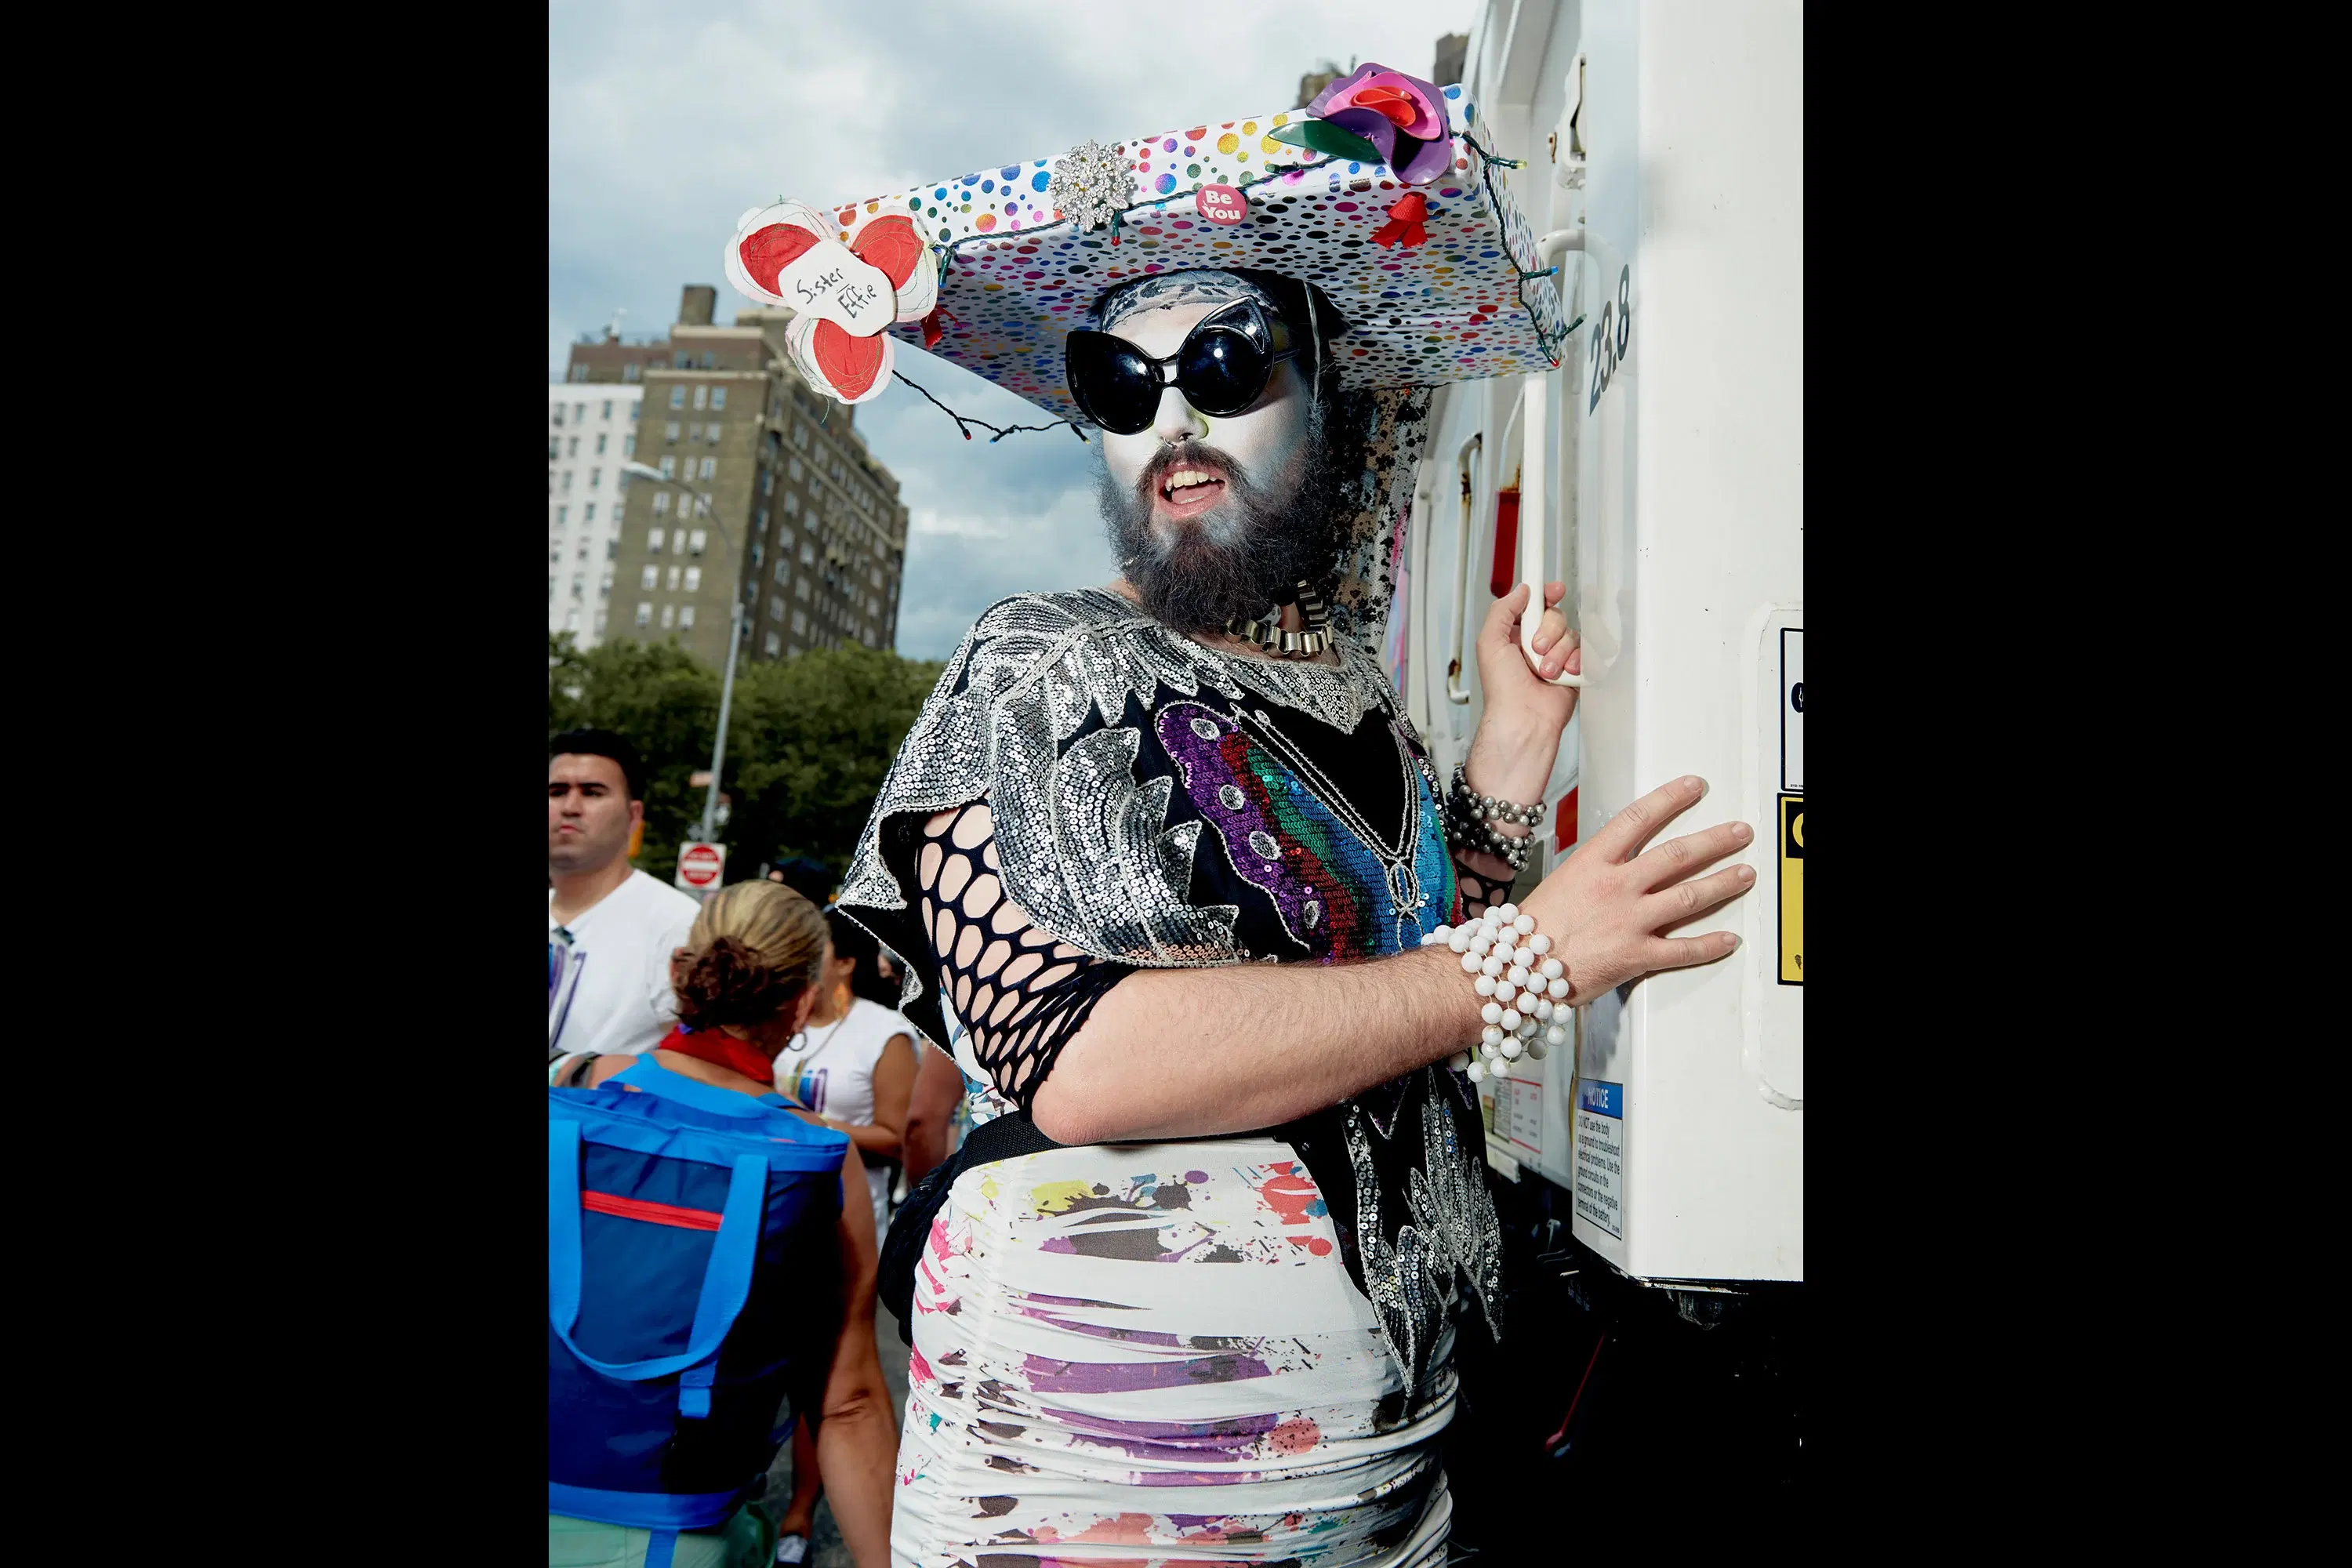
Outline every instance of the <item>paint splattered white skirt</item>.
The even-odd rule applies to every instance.
[[[915,1283],[910,1391],[899,1455],[892,1535],[893,1568],[1153,1568],[1179,1564],[1298,1564],[1302,1568],[1433,1568],[1444,1562],[1450,1509],[1436,1442],[1453,1413],[1455,1382],[1448,1341],[1412,1399],[1376,1329],[1373,1309],[1348,1277],[1321,1195],[1288,1145],[1260,1140],[1081,1147],[1025,1156],[963,1173],[937,1219]]]

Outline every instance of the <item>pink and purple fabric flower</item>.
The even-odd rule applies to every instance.
[[[1307,107],[1307,112],[1370,142],[1401,181],[1412,186],[1433,183],[1451,167],[1448,121],[1439,89],[1433,83],[1369,62],[1320,91]]]

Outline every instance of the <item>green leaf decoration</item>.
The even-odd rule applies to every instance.
[[[1322,120],[1307,120],[1275,128],[1269,134],[1276,141],[1306,148],[1332,156],[1375,163],[1384,162],[1376,146],[1365,139]]]

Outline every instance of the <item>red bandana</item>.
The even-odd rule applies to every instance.
[[[672,1052],[726,1068],[761,1083],[772,1083],[776,1073],[772,1059],[759,1053],[748,1043],[716,1029],[689,1033],[681,1026],[657,1043],[656,1049]]]

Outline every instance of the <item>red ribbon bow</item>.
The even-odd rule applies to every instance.
[[[1419,191],[1407,193],[1386,210],[1391,221],[1376,231],[1372,237],[1375,244],[1385,248],[1392,245],[1409,248],[1426,243],[1428,237],[1423,224],[1428,215],[1425,198]]]

